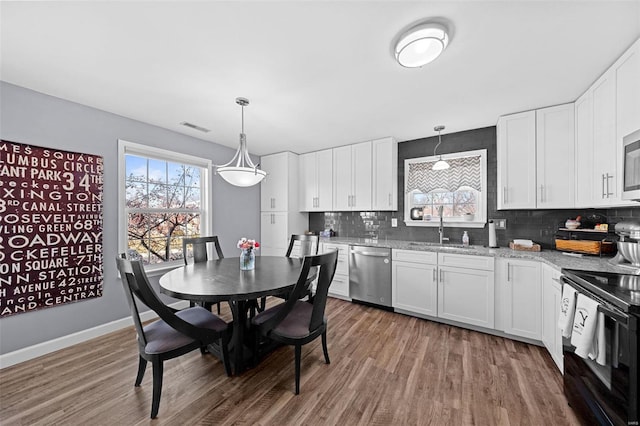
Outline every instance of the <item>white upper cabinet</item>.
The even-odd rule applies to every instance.
[[[574,116],[573,103],[500,117],[498,123],[497,154],[498,158],[497,197],[498,209],[565,208],[574,207]]]
[[[298,209],[298,191],[291,188],[297,188],[298,170],[298,156],[290,152],[284,152],[261,157],[261,161],[260,168],[268,173],[261,183],[261,211],[285,211]]]
[[[575,110],[576,128],[575,148],[576,154],[576,207],[606,207],[635,204],[621,199],[623,163],[622,137],[640,128],[640,39],[618,59],[576,102]]]
[[[393,138],[390,137],[372,141],[372,210],[377,211],[391,210],[393,211],[397,210],[398,171],[397,170],[397,143]]]
[[[623,137],[639,129],[640,129],[640,40],[637,40],[614,65],[616,84],[616,139],[619,147],[621,146]],[[621,154],[618,160],[622,160]]]
[[[536,208],[572,208],[574,204],[574,184],[575,180],[574,165],[574,103],[536,110],[536,117]]]
[[[534,110],[521,113],[513,114],[499,118],[497,126],[497,161],[498,165],[497,180],[497,209],[520,209],[536,207],[536,163],[535,139],[536,131],[536,116]]]
[[[325,150],[304,154],[300,156],[300,210],[305,211],[333,211],[333,154],[331,149]]]
[[[372,142],[364,142],[356,144],[333,149],[333,194],[334,200],[333,205],[333,209],[337,211],[359,210],[371,210],[372,204]]]

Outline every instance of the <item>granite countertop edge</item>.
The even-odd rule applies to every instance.
[[[458,244],[446,244],[442,246],[437,243],[420,242],[414,241],[374,239],[349,237],[332,237],[330,238],[321,238],[321,242],[326,243],[356,245],[407,250],[438,252],[471,255],[530,260],[536,260],[549,265],[559,270],[563,268],[602,272],[608,272],[640,275],[640,269],[618,266],[611,262],[611,257],[602,257],[587,255],[580,257],[565,255],[564,252],[553,250],[543,250],[539,252],[518,251],[507,248],[490,248],[483,246],[472,245],[468,247],[463,247]]]

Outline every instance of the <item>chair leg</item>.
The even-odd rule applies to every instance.
[[[298,395],[299,393],[300,383],[299,385],[300,379],[300,372],[301,350],[301,345],[295,345],[295,394]]]
[[[163,361],[159,360],[152,361],[153,371],[153,394],[151,414],[151,419],[156,418],[159,410],[159,405],[161,396],[163,375]]]
[[[322,334],[321,336],[323,351],[326,364],[330,364],[330,361],[328,353],[327,344],[327,342],[326,329]]]
[[[217,314],[220,315],[221,311],[220,301],[219,303],[218,301],[217,306]]]
[[[266,297],[262,297],[260,301],[260,305],[258,309],[259,312],[261,312],[265,310],[266,304]]]
[[[219,344],[220,344],[222,361],[224,366],[225,372],[228,377],[231,377],[232,375],[231,367],[230,358],[228,347],[228,340],[230,339],[221,338]]]
[[[135,386],[138,387],[140,386],[145,373],[147,362],[148,361],[141,356],[139,358],[139,362],[138,371],[135,383]]]

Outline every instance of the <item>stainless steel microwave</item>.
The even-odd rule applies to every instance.
[[[624,167],[623,178],[623,189],[622,198],[625,200],[631,200],[640,201],[640,129],[631,133],[623,138],[623,150],[624,154],[623,163]]]

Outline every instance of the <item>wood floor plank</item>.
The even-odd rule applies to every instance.
[[[319,339],[302,348],[301,395],[294,395],[293,349],[282,347],[270,354],[256,367],[238,376],[226,377],[221,361],[209,354],[202,355],[197,351],[165,363],[164,383],[159,416],[153,423],[159,425],[191,424],[198,425],[474,425],[579,424],[563,395],[561,376],[544,348],[330,298],[327,308],[330,364],[325,364]],[[0,425],[148,425],[151,401],[152,377],[150,364],[141,387],[133,387],[138,359],[134,328],[129,328],[0,371]],[[221,317],[231,320],[228,306],[222,305]],[[268,299],[269,306],[278,303],[278,299]]]

